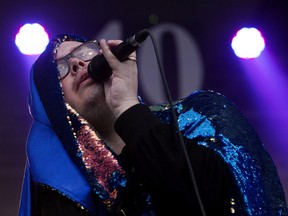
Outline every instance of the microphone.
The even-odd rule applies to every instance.
[[[145,29],[140,31],[131,37],[122,42],[118,45],[117,46],[112,48],[111,51],[119,61],[123,61],[133,52],[139,47],[141,42],[142,42],[146,39],[149,34],[148,30]],[[113,74],[112,70],[104,56],[104,55],[100,54],[93,57],[88,66],[88,73],[91,78],[95,80],[104,80],[108,78]]]

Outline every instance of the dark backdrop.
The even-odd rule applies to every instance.
[[[207,1],[203,0],[153,1],[149,0],[144,2],[107,0],[103,1],[92,0],[80,1],[32,1],[26,0],[12,3],[2,1],[0,9],[1,14],[0,25],[1,70],[0,75],[1,104],[0,108],[1,122],[0,131],[1,139],[0,176],[1,184],[0,188],[1,194],[0,203],[1,215],[9,216],[16,215],[17,211],[25,162],[25,144],[31,121],[27,105],[29,69],[35,58],[22,56],[15,47],[14,39],[19,27],[28,22],[32,23],[37,22],[45,26],[50,36],[65,32],[80,34],[88,37],[125,39],[144,28],[149,28],[155,36],[162,58],[169,86],[173,99],[179,99],[198,89],[211,89],[226,95],[237,105],[253,125],[273,159],[277,168],[287,195],[288,191],[288,144],[286,132],[288,128],[287,69],[287,33],[288,7],[286,1],[264,0],[233,0]],[[138,50],[138,54],[140,85],[140,94],[147,103],[160,103],[165,102],[162,85],[160,79],[151,42],[148,37]],[[267,46],[262,56],[257,60],[244,61],[237,58],[230,47],[231,40],[236,30],[246,26],[256,27],[263,33]]]

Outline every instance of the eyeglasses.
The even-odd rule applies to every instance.
[[[69,60],[71,57],[77,58],[81,60],[86,62],[90,60],[98,54],[99,54],[100,50],[100,48],[97,40],[92,40],[82,44],[76,48],[71,52],[62,58],[61,58],[56,61],[57,63],[57,67],[59,71],[60,80],[65,78],[68,74],[70,69],[70,65]]]

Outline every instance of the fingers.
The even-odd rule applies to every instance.
[[[116,62],[120,62],[114,55],[111,51],[110,49],[118,45],[123,41],[119,40],[111,40],[105,41],[107,40],[103,39],[101,40],[100,41],[100,46],[102,50],[102,52],[109,64],[110,64],[109,60],[111,59],[111,61],[114,61],[110,63]],[[132,60],[136,62],[136,53],[134,50],[134,52],[130,54],[127,58],[127,60]],[[111,65],[110,66],[111,68]]]
[[[124,41],[120,40],[108,40],[107,43],[109,46],[113,47],[121,43],[122,42]]]
[[[100,46],[102,50],[102,53],[108,62],[111,68],[111,65],[112,67],[111,63],[115,62],[119,61],[118,60],[111,51],[110,48],[110,46],[115,46],[118,44],[115,41],[109,46],[105,39],[101,39],[100,42]],[[120,43],[119,41],[118,45]]]

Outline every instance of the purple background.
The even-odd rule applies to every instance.
[[[244,0],[199,1],[147,1],[143,2],[107,0],[103,1],[51,1],[21,1],[12,3],[2,2],[0,7],[1,17],[1,71],[0,76],[1,104],[0,109],[1,120],[0,133],[1,137],[0,178],[1,199],[0,203],[1,215],[14,216],[17,212],[25,160],[25,144],[31,121],[27,105],[29,69],[35,58],[22,56],[14,45],[14,38],[19,28],[27,22],[33,23],[38,22],[45,26],[50,36],[65,32],[80,34],[91,38],[95,36],[99,37],[123,39],[132,35],[143,28],[150,28],[156,32],[168,25],[172,29],[181,29],[188,34],[196,46],[187,54],[195,54],[194,59],[191,55],[191,63],[183,62],[177,53],[180,44],[185,46],[185,40],[178,40],[174,32],[164,31],[156,37],[163,57],[163,62],[173,99],[183,97],[186,93],[199,89],[211,89],[219,92],[230,98],[240,109],[244,113],[256,130],[275,163],[288,199],[288,143],[287,139],[288,121],[288,101],[287,97],[288,87],[287,57],[288,7],[286,1]],[[266,48],[261,58],[247,61],[241,60],[234,55],[230,45],[232,37],[238,29],[246,26],[251,26],[259,28],[266,39]],[[153,50],[146,49],[150,41],[145,41],[139,51],[140,92],[145,100],[152,103],[158,102],[157,98],[149,97],[145,89],[152,88],[152,94],[162,90],[160,83],[152,84],[158,71],[151,70],[144,65],[152,65],[153,55]],[[195,80],[191,79],[191,88],[180,90],[188,80],[181,82],[180,77],[185,78],[191,71],[195,76]],[[182,64],[190,70],[181,69],[181,76],[179,72]],[[151,86],[146,85],[151,81]]]

